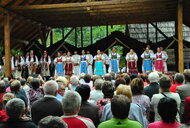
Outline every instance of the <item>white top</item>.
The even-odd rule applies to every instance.
[[[32,57],[31,58],[29,62],[29,56],[27,56],[26,61],[26,62],[29,66],[30,62],[34,62],[34,56]],[[37,56],[35,56],[36,62],[34,63],[39,64]]]
[[[105,59],[103,55],[99,54],[101,55],[98,55],[94,56],[94,60],[95,60],[99,57],[101,57],[101,60],[104,60]]]
[[[67,60],[66,59],[66,58],[62,56],[59,57],[56,57],[54,60],[55,65],[57,62],[58,64],[57,60],[60,59],[62,59],[62,62],[58,62],[61,63]]]
[[[109,58],[107,54],[103,53],[102,55],[104,58],[103,59],[106,64],[109,64]]]
[[[137,61],[138,59],[138,57],[136,53],[130,54],[131,53],[127,53],[126,58],[126,60],[130,62],[133,61]]]
[[[162,53],[165,57],[165,62],[168,58],[168,55],[166,51],[162,51]]]
[[[46,62],[46,57],[42,57],[44,58],[41,58],[40,62],[42,62],[40,63]],[[47,63],[50,64],[51,63],[51,59],[49,55],[48,58],[48,59]]]
[[[142,56],[140,57],[144,59],[146,55],[149,55],[150,53],[150,56],[151,60],[154,56],[155,55],[151,52],[148,53],[144,52],[140,55]]]
[[[65,59],[66,62],[73,62],[75,60],[70,56],[66,56]]]
[[[89,62],[92,66],[93,62],[93,56],[91,54],[87,54],[87,58],[88,64]]]
[[[24,64],[24,60],[21,56],[20,59],[20,63],[19,60],[15,60],[15,63],[14,60],[14,56],[12,56],[11,61],[11,68],[14,69],[16,65],[17,67],[19,63],[20,64],[23,65]]]
[[[72,56],[73,60],[73,62],[79,64],[80,62],[80,55],[77,54]]]
[[[164,54],[161,52],[160,53],[156,52],[158,53],[154,54],[153,58],[157,60],[162,60],[166,58]],[[155,56],[159,55],[157,56],[162,55],[162,58],[158,58]]]
[[[112,59],[112,55],[116,55],[118,60],[120,57],[121,56],[117,53],[112,53],[110,54],[109,55],[109,59]]]
[[[86,57],[86,60],[85,61],[88,61],[89,57],[86,54],[85,55],[80,55],[80,62],[82,57],[83,58]],[[84,60],[83,61],[84,61]]]

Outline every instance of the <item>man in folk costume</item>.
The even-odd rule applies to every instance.
[[[88,67],[88,74],[93,75],[92,65],[93,63],[93,57],[90,53],[90,51],[87,51],[87,55]]]
[[[104,64],[104,56],[102,55],[100,50],[97,50],[97,54],[94,58],[95,62],[95,66],[94,73],[96,75],[105,75]]]
[[[65,75],[70,76],[73,74],[73,58],[71,56],[70,52],[67,52],[67,54],[65,58],[66,59],[65,62]]]
[[[77,76],[79,76],[79,67],[80,59],[80,55],[77,54],[77,51],[74,51],[74,55],[72,56],[74,65],[73,70],[73,74]]]
[[[87,55],[85,54],[85,50],[82,50],[82,55],[80,57],[80,74],[83,73],[88,74],[88,61],[87,60],[89,59]]]
[[[21,77],[22,70],[22,66],[24,63],[24,59],[20,56],[19,56],[17,52],[14,56],[12,56],[11,60],[11,64],[12,74],[14,78],[18,78]]]
[[[120,71],[119,68],[119,64],[120,56],[117,52],[115,48],[112,48],[112,52],[113,53],[109,54],[110,64],[109,68],[109,72],[118,73]]]
[[[26,62],[28,66],[29,74],[36,74],[37,67],[39,63],[38,60],[37,56],[35,55],[34,54],[33,50],[30,50],[30,53],[28,57],[27,55]]]
[[[104,65],[104,74],[108,73],[107,72],[107,69],[110,62],[109,63],[109,58],[107,54],[103,52],[101,52],[104,59],[103,58],[104,63],[103,67]]]
[[[165,56],[162,52],[160,48],[158,46],[157,51],[157,52],[158,53],[154,54],[155,64],[154,62],[155,70],[155,71],[164,72],[164,66]]]
[[[150,51],[148,47],[147,47],[145,51],[142,53],[141,58],[143,59],[142,62],[143,73],[146,73],[153,70],[153,63],[152,62],[154,54],[151,52]]]
[[[167,72],[168,70],[167,65],[166,61],[167,63],[168,56],[167,52],[163,50],[163,47],[160,47],[162,53],[165,57],[164,64],[164,72]]]
[[[61,56],[61,53],[59,52],[58,51],[57,56],[54,60],[55,68],[55,76],[64,76],[64,71],[65,59],[66,61],[65,57]]]
[[[130,50],[129,54],[128,52],[126,56],[127,66],[127,71],[130,73],[138,73],[137,68],[137,63],[138,57],[136,53],[135,53],[133,49],[130,49]]]
[[[50,56],[48,56],[46,49],[43,53],[43,57],[42,55],[40,62],[41,62],[41,68],[42,76],[50,76],[49,64],[50,65],[51,64],[51,60]]]

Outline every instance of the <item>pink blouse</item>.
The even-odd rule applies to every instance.
[[[166,123],[162,121],[157,121],[159,122],[150,123],[148,126],[148,128],[178,128],[180,125],[181,124],[175,121],[174,123]]]

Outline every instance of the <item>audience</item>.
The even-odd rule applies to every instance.
[[[98,106],[90,103],[87,100],[89,99],[90,93],[90,87],[86,85],[80,85],[82,86],[78,86],[76,89],[76,90],[80,95],[82,99],[81,105],[80,108],[80,113],[79,111],[78,115],[89,118],[94,122],[95,126],[98,126],[99,122],[99,115]]]
[[[39,121],[43,118],[50,115],[55,116],[61,116],[63,114],[62,105],[56,98],[55,95],[56,97],[58,89],[58,85],[55,81],[51,80],[46,82],[43,88],[45,94],[44,98],[41,99],[36,101],[37,102],[34,102],[31,108],[31,113],[32,119],[37,125]]]
[[[56,97],[57,100],[61,102],[62,100],[62,98],[64,95],[66,87],[63,85],[63,82],[57,82],[58,86],[58,91]]]
[[[179,124],[176,120],[177,110],[178,112],[177,104],[176,100],[175,100],[172,98],[167,97],[163,97],[159,102],[158,105],[157,110],[158,108],[158,112],[161,118],[161,121],[156,122],[152,123],[151,122],[148,126],[148,128],[178,128],[179,125],[180,127],[180,122]]]
[[[79,86],[79,80],[78,76],[73,75],[72,77],[71,75],[70,81],[70,85],[69,85],[72,91],[76,91],[74,90],[78,87],[76,86]]]
[[[9,118],[6,122],[4,122],[0,123],[0,128],[37,128],[37,126],[32,122],[28,120],[23,120],[22,117],[25,110],[25,105],[24,101],[18,98],[14,98],[10,100],[9,100],[6,105],[6,112]]]
[[[78,92],[71,91],[67,91],[62,100],[63,109],[64,115],[62,117],[63,120],[67,123],[68,127],[69,128],[95,128],[95,127],[91,119],[82,117],[77,115],[80,111],[81,101],[82,100],[79,94],[78,93]]]
[[[6,86],[4,81],[2,79],[0,82],[0,110],[2,110],[2,104],[3,106],[2,99],[3,96],[6,92]]]
[[[124,80],[125,78],[126,85],[130,85],[131,79],[129,75],[125,73],[123,76]]]
[[[84,83],[81,84],[88,85],[91,89],[93,86],[93,82],[91,80],[91,75],[90,74],[86,74],[84,77]]]
[[[40,120],[38,124],[38,128],[67,128],[67,124],[59,117],[55,116],[48,116]]]
[[[113,118],[107,121],[101,123],[98,127],[99,128],[142,128],[142,126],[139,122],[130,120],[128,118],[130,107],[130,100],[127,96],[121,95],[116,95],[116,97],[115,95],[111,101],[111,109],[113,116]]]
[[[117,87],[121,84],[127,85],[126,84],[126,82],[124,78],[120,77],[116,79],[115,84],[115,89],[117,89]]]
[[[176,73],[174,77],[174,80],[175,84],[174,84],[170,87],[170,91],[176,93],[176,89],[177,87],[182,85],[184,81],[184,79],[185,79],[183,74],[181,73]]]

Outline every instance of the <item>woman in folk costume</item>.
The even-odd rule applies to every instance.
[[[70,52],[67,52],[67,54],[65,58],[66,59],[65,68],[65,75],[70,76],[73,74],[73,64],[74,66],[73,62],[73,58],[71,56]]]
[[[153,57],[154,56],[152,52],[151,53],[148,47],[146,49],[141,56],[141,57],[143,60],[142,61],[143,73],[146,73],[153,70],[153,65],[152,61]]]
[[[22,70],[22,66],[24,63],[24,59],[20,56],[19,56],[17,52],[13,57],[12,55],[11,62],[11,67],[13,75],[14,78],[18,78],[21,77]]]
[[[57,56],[54,60],[55,66],[56,64],[55,71],[55,76],[64,76],[64,67],[65,61],[65,57],[61,56],[61,53],[59,52],[58,51]]]
[[[38,64],[39,64],[37,56],[35,55],[34,54],[33,50],[31,50],[29,56],[27,56],[26,61],[26,62],[28,66],[29,74],[35,74],[37,69]]]
[[[130,73],[138,73],[137,68],[137,62],[138,58],[136,53],[135,53],[133,49],[130,49],[130,50],[129,54],[128,52],[126,56],[127,66],[127,71]]]
[[[47,51],[46,50],[43,52],[43,56],[42,56],[40,61],[41,63],[41,68],[42,76],[50,76],[49,64],[50,65],[51,64],[51,60],[50,56],[47,55]]]
[[[155,71],[164,72],[164,65],[165,55],[162,53],[160,48],[158,46],[157,51],[157,52],[158,53],[154,54],[155,64],[154,62],[155,70]]]
[[[83,73],[88,74],[88,62],[87,59],[88,61],[88,57],[85,53],[85,50],[82,50],[82,55],[80,57],[80,74]]]
[[[109,54],[110,64],[109,68],[109,72],[118,73],[119,71],[119,64],[120,56],[117,52],[115,48],[112,48],[112,52],[113,53]]]
[[[162,54],[164,54],[165,58],[164,63],[164,72],[167,72],[168,70],[166,60],[167,62],[168,56],[167,52],[163,50],[163,47],[160,47]]]
[[[87,59],[88,63],[88,74],[93,75],[92,65],[93,63],[93,59],[94,61],[92,54],[91,56],[90,51],[87,51],[87,57],[88,61]]]
[[[102,55],[100,50],[97,50],[97,54],[94,58],[95,62],[95,66],[94,73],[96,75],[105,75],[104,68],[104,63],[103,59],[104,61],[104,56]]]
[[[73,70],[73,74],[77,76],[81,75],[80,74],[79,70],[80,68],[79,63],[80,65],[80,55],[77,54],[77,51],[74,51],[74,55],[72,56],[74,65]]]

